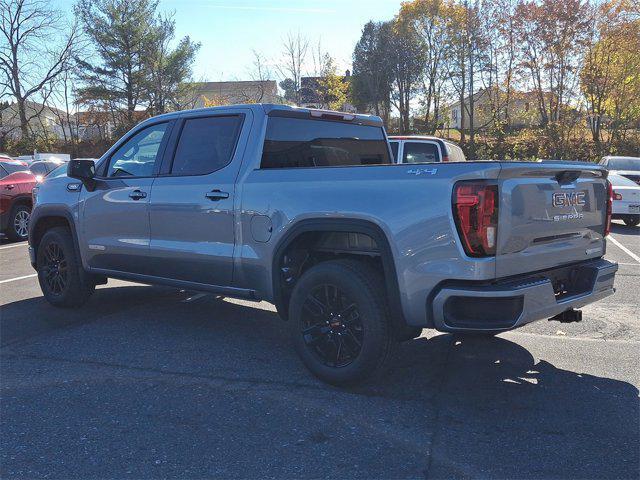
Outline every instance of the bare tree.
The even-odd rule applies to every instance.
[[[294,34],[290,32],[283,41],[283,59],[281,64],[277,68],[281,76],[285,78],[290,78],[293,82],[293,87],[295,90],[295,103],[300,104],[300,92],[302,73],[302,69],[306,59],[310,41],[298,32]]]
[[[13,97],[16,103],[22,137],[29,137],[31,133],[29,128],[30,120],[39,115],[44,107],[39,107],[33,103],[34,99],[45,100],[41,97],[52,90],[52,84],[65,70],[72,56],[77,37],[77,28],[73,26],[61,36],[59,42],[54,41],[64,22],[61,14],[50,8],[47,0],[0,0],[0,78],[0,86],[3,94]]]
[[[71,151],[74,156],[77,156],[77,146],[79,139],[79,116],[72,113],[76,105],[76,94],[74,86],[77,80],[73,75],[72,68],[67,68],[58,78],[54,87],[45,104],[53,114],[56,123],[60,128],[65,146]],[[62,106],[62,110],[55,107]]]
[[[255,50],[252,51],[254,59],[249,74],[252,81],[248,86],[242,87],[238,94],[243,103],[258,103],[263,102],[267,94],[267,83],[271,78],[272,74],[265,57]]]

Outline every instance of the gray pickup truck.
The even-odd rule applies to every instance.
[[[577,163],[466,162],[462,163],[394,164],[380,118],[272,105],[243,105],[178,112],[147,119],[123,137],[97,161],[72,160],[66,174],[53,175],[38,187],[29,229],[30,255],[45,298],[55,306],[68,307],[83,304],[98,285],[112,278],[157,284],[239,298],[272,302],[290,327],[292,342],[305,365],[318,377],[333,384],[355,383],[383,370],[398,342],[418,336],[423,327],[445,332],[497,334],[539,319],[580,320],[580,307],[612,294],[617,265],[603,259],[611,209],[611,194],[604,167]]]

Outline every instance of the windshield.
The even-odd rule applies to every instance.
[[[34,162],[29,166],[29,170],[35,175],[46,176],[49,172],[50,170],[46,162]]]
[[[636,170],[640,171],[640,158],[610,158],[607,163],[607,168],[611,170]]]
[[[67,164],[63,164],[51,171],[49,175],[46,176],[51,178],[56,177],[63,175],[66,175],[67,171]]]

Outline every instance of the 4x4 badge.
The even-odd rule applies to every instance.
[[[415,168],[407,171],[408,174],[419,175],[426,175],[424,174],[435,175],[437,172],[437,168]]]

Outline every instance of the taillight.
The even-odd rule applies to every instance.
[[[618,193],[614,191],[613,192],[613,200],[621,200],[623,199],[622,194]]]
[[[606,219],[604,232],[604,236],[610,235],[611,227],[612,212],[613,194],[613,188],[611,183],[607,180],[606,182],[607,186],[607,196],[606,215]]]
[[[456,184],[454,188],[453,199],[453,212],[456,225],[459,234],[466,254],[473,257],[493,256],[496,252],[499,202],[497,185],[469,182],[464,181]]]

